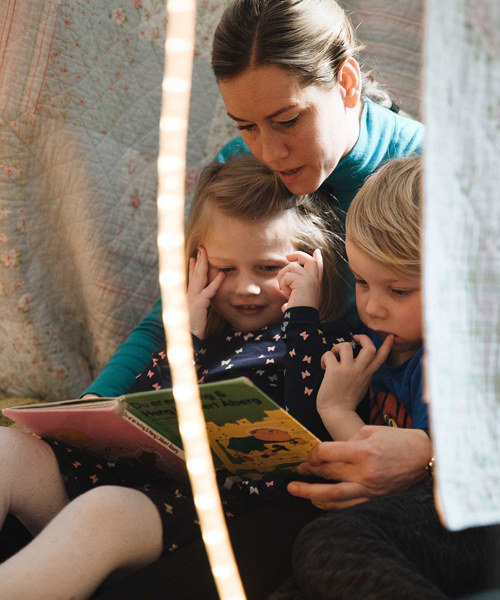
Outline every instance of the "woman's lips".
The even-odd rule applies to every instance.
[[[297,167],[297,168],[284,171],[277,171],[278,176],[281,178],[284,183],[295,181],[300,175],[302,171],[303,167]]]

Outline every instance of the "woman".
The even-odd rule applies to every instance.
[[[293,193],[307,193],[320,188],[328,192],[339,212],[345,212],[363,181],[387,159],[420,152],[424,128],[417,122],[399,115],[382,104],[391,105],[387,97],[361,69],[356,58],[359,48],[352,29],[344,13],[334,0],[235,0],[225,11],[214,35],[212,65],[229,115],[238,125],[242,135],[228,144],[216,157],[222,162],[232,154],[250,151],[274,171]],[[364,427],[355,439],[338,446],[334,443],[320,446],[307,469],[319,476],[341,480],[338,484],[296,483],[289,489],[296,495],[313,499],[318,506],[340,508],[382,495],[408,489],[428,476],[426,469],[432,455],[432,444],[425,432],[414,430],[397,431],[382,427]],[[289,495],[290,511],[280,505],[267,521],[274,527],[275,545],[264,544],[260,537],[251,544],[255,529],[248,514],[240,527],[233,525],[230,532],[241,569],[249,571],[243,578],[250,587],[255,583],[257,570],[261,569],[258,598],[269,592],[287,570],[289,546],[303,522],[317,514],[310,512],[301,519],[299,514],[308,503],[295,503]],[[119,349],[96,380],[85,392],[101,395],[116,395],[126,390],[163,340],[160,301]],[[262,546],[274,548],[281,542],[268,561]],[[255,525],[262,526],[266,517],[256,512]],[[354,304],[351,300],[348,317],[354,316]],[[198,583],[201,579],[198,566],[195,571]],[[192,576],[185,579],[194,584]]]

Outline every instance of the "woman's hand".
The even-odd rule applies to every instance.
[[[365,426],[348,442],[323,442],[312,450],[307,461],[300,466],[300,473],[304,475],[312,475],[336,481],[335,483],[317,483],[291,482],[288,486],[288,490],[291,494],[312,500],[313,504],[325,510],[344,508],[376,497],[409,489],[427,477],[426,467],[433,454],[432,443],[425,431],[381,426]]]
[[[200,339],[204,338],[206,328],[208,311],[211,301],[224,279],[224,272],[219,272],[215,278],[209,283],[208,280],[209,266],[207,256],[205,249],[200,247],[197,254],[197,258],[189,258],[189,276],[187,294],[190,318],[190,324],[191,332]]]
[[[300,306],[309,306],[315,308],[319,308],[321,293],[321,284],[323,272],[323,260],[320,250],[316,249],[312,256],[302,251],[298,251],[285,256],[291,262],[278,273],[278,281],[281,289],[288,298],[288,302],[283,305],[283,310],[293,307]]]

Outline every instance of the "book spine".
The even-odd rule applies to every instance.
[[[160,444],[168,450],[183,460],[185,460],[185,455],[183,450],[162,435],[154,429],[145,423],[127,410],[124,410],[121,415],[129,422],[145,433],[151,438]]]

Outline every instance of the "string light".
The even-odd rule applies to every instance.
[[[196,0],[167,0],[168,25],[165,46],[165,70],[162,85],[162,98],[158,168],[159,189],[158,194],[158,240],[161,294],[163,309],[162,315],[167,339],[167,354],[172,373],[174,394],[189,476],[202,532],[217,589],[221,600],[245,600],[245,596],[230,544],[216,482],[192,357],[191,335],[189,331],[189,314],[186,299],[186,268],[184,260],[184,192],[185,164],[196,11]]]

